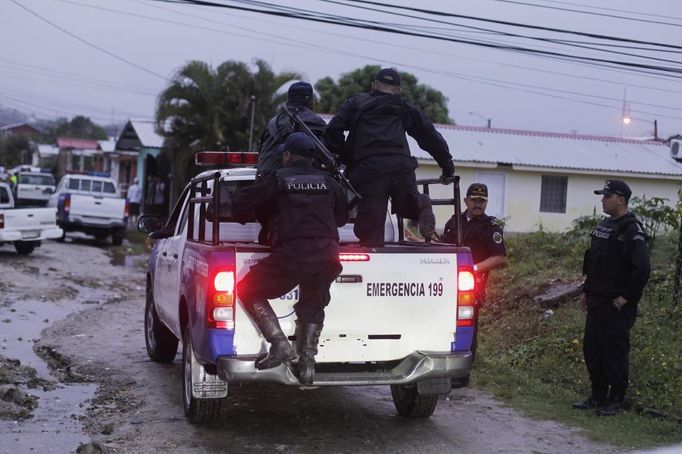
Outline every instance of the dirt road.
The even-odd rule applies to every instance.
[[[39,452],[43,453],[88,452],[134,453],[147,452],[186,453],[227,452],[350,452],[557,453],[574,452],[611,453],[619,450],[588,441],[574,430],[551,422],[528,419],[476,389],[455,390],[441,401],[432,418],[425,420],[406,420],[396,415],[388,387],[356,388],[348,387],[307,390],[277,386],[257,385],[230,388],[230,395],[216,427],[194,427],[184,420],[181,398],[181,366],[178,359],[168,366],[148,361],[143,338],[144,269],[134,264],[145,258],[113,257],[107,246],[89,240],[69,240],[64,244],[48,242],[26,258],[6,246],[0,249],[0,453]]]

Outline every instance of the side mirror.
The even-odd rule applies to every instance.
[[[163,227],[163,223],[161,217],[157,215],[144,215],[139,218],[137,227],[139,231],[148,234],[158,231]]]

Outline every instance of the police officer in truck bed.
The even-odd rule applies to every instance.
[[[313,158],[316,150],[314,142],[303,133],[297,132],[288,136],[284,144],[283,168],[264,176],[238,194],[232,205],[233,215],[240,222],[247,222],[255,208],[265,207],[270,214],[268,218],[272,244],[271,254],[253,266],[237,285],[237,292],[248,313],[270,345],[268,356],[256,363],[258,369],[272,368],[299,357],[298,364],[299,381],[303,384],[312,384],[314,377],[314,360],[325,316],[324,308],[330,301],[329,287],[342,270],[339,258],[338,229],[349,220],[345,194],[337,181],[329,173],[313,168]],[[280,327],[277,317],[267,300],[280,297],[293,289],[300,285],[300,299],[294,306],[296,314],[296,350],[294,350]]]
[[[593,191],[602,196],[602,210],[609,216],[592,231],[590,249],[586,251],[583,269],[586,279],[584,283],[581,304],[587,311],[583,345],[583,352],[591,383],[591,393],[586,400],[572,404],[575,409],[597,409],[597,414],[603,416],[615,415],[624,409],[623,403],[629,379],[629,333],[637,316],[637,305],[650,274],[650,259],[647,236],[636,216],[628,211],[628,203],[632,193],[628,185],[622,180],[607,180],[603,189]]]
[[[485,285],[487,280],[488,272],[492,269],[505,266],[507,262],[503,231],[496,218],[485,213],[488,199],[488,187],[482,183],[473,183],[468,187],[464,201],[467,208],[460,218],[460,223],[462,231],[462,244],[470,248],[476,271],[476,292],[479,303],[483,301],[485,294]],[[457,235],[454,216],[444,225],[443,242],[456,243]]]
[[[405,134],[412,136],[423,150],[432,155],[442,169],[442,179],[452,176],[454,172],[454,165],[446,142],[423,111],[404,100],[400,94],[400,76],[394,68],[384,68],[377,73],[370,93],[361,93],[346,100],[329,123],[324,133],[324,141],[331,151],[341,157],[341,162],[347,165],[347,177],[363,198],[358,203],[354,232],[364,247],[383,247],[386,212],[390,198],[393,211],[403,217],[419,221],[420,231],[426,240],[430,240],[435,228],[435,218],[429,197],[418,193],[415,176],[416,160],[411,155]],[[345,131],[349,131],[347,139],[343,136]]]

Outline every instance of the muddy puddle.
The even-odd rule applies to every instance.
[[[83,303],[66,300],[56,303],[52,301],[24,301],[1,305],[0,314],[0,354],[7,358],[22,358],[16,361],[18,375],[0,388],[3,404],[0,418],[0,453],[22,453],[26,452],[59,453],[74,452],[80,444],[87,443],[88,438],[83,432],[80,420],[94,395],[97,388],[96,384],[61,384],[52,376],[45,361],[38,356],[33,348],[43,328],[85,307]]]

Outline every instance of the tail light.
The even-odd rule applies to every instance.
[[[475,296],[474,292],[475,288],[475,278],[473,269],[458,269],[457,321],[457,327],[468,326],[473,326],[475,318]]]
[[[129,217],[129,205],[128,201],[125,202],[124,211],[124,221],[126,224]]]
[[[235,274],[233,269],[225,269],[216,271],[211,282],[211,288],[209,294],[207,317],[208,317],[208,324],[210,328],[234,329],[235,283]]]
[[[0,212],[0,229],[3,229],[4,227],[4,214],[1,214]]]

